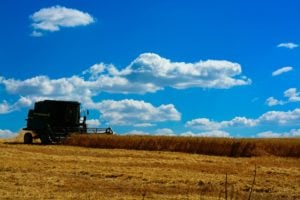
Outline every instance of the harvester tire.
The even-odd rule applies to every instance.
[[[24,144],[32,144],[33,142],[33,138],[31,133],[27,132],[26,134],[25,132],[24,139]]]
[[[108,134],[113,134],[113,132],[111,128],[106,128],[105,133]]]
[[[40,135],[40,139],[42,143],[43,144],[50,144],[51,142],[51,141],[48,134],[42,134]]]

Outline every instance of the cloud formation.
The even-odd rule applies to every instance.
[[[277,71],[272,72],[272,76],[277,76],[282,74],[293,70],[293,67],[289,66],[285,66],[287,67],[282,67],[282,68],[275,70]]]
[[[0,129],[0,138],[10,138],[16,136],[16,133],[13,132],[9,130],[6,129],[2,130],[4,129]]]
[[[278,100],[273,97],[269,97],[266,101],[266,104],[269,106],[283,105],[288,103],[295,102],[300,102],[300,92],[298,92],[296,88],[291,88],[287,89],[284,93],[284,97],[285,97],[288,99],[284,101],[285,100]]]
[[[1,103],[0,104],[0,114],[6,114],[20,109],[21,108],[30,106],[32,104],[32,100],[29,99],[29,98],[21,96],[18,101],[17,100],[14,104],[10,104],[6,101],[5,100]]]
[[[99,119],[90,119],[86,121],[86,125],[87,124],[89,128],[94,128],[95,126],[95,128],[100,126],[101,123]]]
[[[287,97],[289,102],[299,102],[300,100],[300,93],[296,91],[298,90],[295,88],[290,88],[284,92],[284,96]]]
[[[243,117],[236,117],[228,121],[221,121],[219,122],[211,120],[206,118],[202,118],[194,119],[190,121],[186,122],[185,126],[189,128],[197,129],[202,130],[218,130],[233,127],[253,127],[261,125],[266,125],[287,126],[296,125],[300,123],[300,109],[296,109],[288,111],[269,111],[254,119]]]
[[[123,134],[126,135],[150,135],[173,136],[177,136],[194,137],[231,137],[229,133],[225,131],[217,130],[208,131],[200,132],[194,132],[190,131],[179,133],[175,133],[172,129],[166,128],[161,128],[163,129],[158,129],[152,132],[146,132],[138,130],[133,130]]]
[[[95,19],[88,13],[86,13],[76,9],[68,8],[62,6],[56,5],[58,6],[54,6],[47,8],[43,8],[31,15],[30,18],[32,20],[32,24],[31,25],[34,29],[31,35],[31,36],[38,37],[42,36],[44,32],[48,31],[49,32],[53,32],[58,31],[63,27],[68,27],[85,26],[95,22]]]
[[[125,94],[136,94],[153,93],[168,87],[176,89],[197,88],[206,88],[227,89],[236,86],[248,85],[251,84],[251,80],[245,77],[240,77],[242,70],[240,64],[219,60],[214,60],[200,61],[195,63],[173,62],[154,53],[144,53],[139,56],[126,67],[120,70],[110,63],[109,65],[102,63],[93,65],[88,69],[83,71],[81,75],[74,75],[70,77],[65,77],[54,79],[42,75],[22,80],[12,78],[8,79],[4,77],[0,77],[0,85],[4,85],[5,90],[8,94],[20,96],[27,99],[27,105],[31,105],[34,101],[46,99],[52,99],[75,100],[82,102],[87,107],[93,104],[92,98],[103,92]],[[12,109],[7,109],[8,102],[2,102],[0,110],[4,113]]]
[[[144,53],[137,58],[127,67],[120,73],[128,79],[141,84],[146,84],[155,83],[155,87],[158,89],[162,89],[166,87],[170,87],[178,89],[184,89],[193,87],[204,88],[214,88],[225,89],[237,86],[247,85],[251,84],[251,80],[245,77],[239,77],[243,71],[239,64],[224,60],[212,60],[200,61],[195,63],[173,62],[170,60],[153,53]]]
[[[204,118],[196,118],[198,119],[194,119],[190,121],[186,122],[185,126],[188,127],[189,127],[202,130],[217,130],[221,128],[222,128],[222,124],[218,122],[212,121],[210,119]]]
[[[190,131],[178,134],[181,136],[196,137],[231,137],[229,133],[225,131],[219,130],[210,130],[212,131],[197,132],[195,133]]]
[[[181,118],[181,113],[177,111],[173,104],[161,105],[156,107],[149,103],[143,101],[139,101],[131,99],[125,99],[120,101],[110,100],[105,100],[99,103],[95,103],[93,107],[98,110],[102,114],[101,119],[109,123],[109,125],[119,125],[132,126],[138,124],[138,125],[148,123],[168,121],[179,121]]]
[[[281,43],[277,45],[277,47],[281,47],[291,49],[296,48],[300,45],[290,42],[288,43]]]
[[[272,138],[289,137],[300,137],[300,129],[293,129],[287,132],[278,132],[268,131],[257,133],[256,137],[257,136],[263,138]]]
[[[287,102],[285,102],[281,100],[276,99],[273,97],[268,97],[270,98],[266,99],[266,104],[269,106],[283,105]]]

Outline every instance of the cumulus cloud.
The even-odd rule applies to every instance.
[[[278,100],[273,97],[269,97],[266,101],[266,104],[269,106],[283,105],[286,103],[284,101]]]
[[[86,74],[90,74],[90,75],[89,79],[92,80],[96,80],[99,75],[100,75],[104,72],[106,68],[110,68],[115,66],[111,65],[108,66],[103,63],[98,63],[100,64],[95,64],[88,69],[83,72],[84,76]]]
[[[200,61],[195,63],[173,62],[154,53],[144,53],[139,56],[126,67],[120,70],[111,64],[107,65],[103,63],[96,64],[85,70],[80,75],[76,75],[54,79],[42,75],[22,80],[0,77],[0,85],[4,85],[6,92],[12,95],[20,95],[32,101],[47,99],[52,99],[75,100],[82,102],[85,107],[89,107],[94,104],[92,98],[98,95],[102,92],[128,94],[137,94],[152,93],[170,86],[175,89],[196,88],[214,88],[225,89],[236,86],[247,85],[251,83],[250,79],[243,77],[239,77],[242,71],[240,64],[221,60],[214,60]],[[2,102],[1,107],[2,113],[7,112],[7,102]]]
[[[212,131],[235,127],[256,127],[262,125],[285,126],[294,126],[300,124],[300,109],[296,109],[287,111],[269,111],[263,114],[257,118],[256,119],[252,119],[244,117],[236,117],[231,120],[227,121],[218,121],[220,122],[209,120],[211,119],[204,118],[194,119],[190,121],[186,122],[185,126],[189,128],[191,128],[201,130],[210,130]]]
[[[135,124],[132,126],[137,127],[152,127],[156,125],[152,123],[137,123],[139,124]]]
[[[186,127],[190,127],[202,130],[213,130],[220,129],[222,127],[221,123],[213,121],[209,120],[211,119],[203,118],[197,118],[199,119],[194,119],[190,121],[186,122]]]
[[[162,128],[164,129],[158,129],[152,132],[147,132],[139,130],[132,130],[123,134],[124,135],[150,135],[167,136],[175,136],[175,132],[174,134],[173,130],[166,128]]]
[[[138,83],[145,84],[154,82],[157,88],[161,89],[165,87],[172,87],[178,89],[183,89],[192,87],[207,88],[221,88],[225,89],[235,86],[247,85],[251,83],[251,80],[245,77],[234,78],[242,73],[241,67],[239,64],[224,60],[214,60],[200,61],[195,63],[173,62],[154,53],[144,53],[134,60],[124,71],[124,76],[133,81]]]
[[[7,92],[14,94],[29,95],[37,95],[41,96],[50,95],[56,96],[69,95],[74,93],[78,93],[91,96],[101,92],[120,93],[126,94],[131,93],[142,93],[155,92],[166,87],[171,87],[177,89],[182,89],[195,87],[202,88],[221,88],[226,89],[231,87],[250,84],[251,80],[244,77],[240,78],[233,78],[241,74],[241,68],[239,64],[226,61],[217,61],[215,60],[201,61],[197,63],[183,63],[171,62],[170,60],[163,58],[156,54],[150,53],[142,54],[125,68],[120,71],[112,65],[106,65],[102,63],[93,65],[82,73],[88,78],[75,75],[74,76],[55,79],[51,79],[46,76],[37,76],[25,80],[7,79],[4,78],[0,79],[0,83],[4,84]]]
[[[265,113],[258,118],[258,122],[261,124],[265,124],[282,125],[296,125],[300,123],[300,109],[297,108],[297,109],[286,111],[269,111]]]
[[[198,137],[231,137],[229,133],[225,131],[219,130],[212,130],[210,131],[201,132],[195,133],[190,131],[179,134],[181,136]]]
[[[245,126],[250,127],[254,126],[257,124],[257,120],[251,119],[249,119],[245,117],[236,117],[231,120],[227,121],[223,121],[217,122],[218,121],[213,121],[207,118],[202,118],[194,119],[190,121],[186,122],[185,126],[191,128],[202,130],[217,130],[230,127],[241,127]]]
[[[221,123],[222,127],[238,127],[243,126],[252,127],[257,125],[257,120],[253,119],[249,119],[245,117],[236,117],[231,120],[229,121],[222,121]]]
[[[287,133],[283,134],[283,135],[291,137],[300,137],[300,129],[293,129],[291,130],[286,134]]]
[[[284,97],[288,98],[284,101],[282,100],[278,100],[273,97],[269,97],[266,101],[266,104],[269,106],[282,105],[293,102],[299,102],[300,100],[300,92],[297,91],[297,88],[290,88],[285,91],[284,92]]]
[[[189,131],[185,133],[182,133],[182,135],[191,136],[202,136],[225,137],[230,137],[230,134],[222,129],[233,127],[252,127],[265,126],[286,127],[298,125],[300,124],[300,109],[293,109],[295,110],[283,111],[269,111],[263,114],[255,119],[251,119],[244,117],[236,117],[231,120],[227,121],[221,121],[217,122],[206,118],[202,118],[196,119],[186,122],[186,127],[194,129],[203,130],[203,132],[195,133]],[[270,137],[274,138],[283,137],[300,137],[300,129],[293,129],[286,132],[275,132],[270,130],[262,132],[256,134],[257,137],[269,138]]]
[[[258,137],[267,138],[272,138],[289,137],[300,137],[300,129],[293,129],[287,132],[277,132],[269,131],[261,132],[257,134]]]
[[[288,43],[281,43],[277,45],[277,47],[281,47],[291,49],[296,48],[300,45],[290,42]]]
[[[8,101],[2,101],[4,102],[0,103],[0,114],[3,114],[11,112],[11,106],[6,102]]]
[[[99,119],[90,119],[86,121],[86,125],[87,124],[89,128],[94,128],[99,127],[101,123]]]
[[[158,129],[155,131],[155,135],[161,135],[170,136],[174,136],[175,134],[172,129],[166,128],[161,128],[163,129]]]
[[[120,101],[110,100],[105,100],[94,105],[94,109],[98,109],[101,114],[101,119],[107,122],[112,125],[126,125],[131,126],[135,124],[148,123],[154,122],[173,121],[179,121],[181,118],[181,114],[178,112],[173,104],[161,105],[156,107],[149,103],[143,101],[139,101],[130,99],[125,99]]]
[[[296,88],[290,88],[284,92],[284,96],[287,97],[289,102],[299,102],[300,100],[299,91],[298,93]]]
[[[190,131],[179,133],[173,133],[175,132],[171,129],[167,128],[162,128],[164,129],[158,129],[152,132],[146,132],[138,130],[133,130],[126,133],[124,134],[127,135],[152,135],[171,136],[177,136],[194,137],[231,137],[229,133],[225,131],[219,130],[215,130],[200,132],[194,132]]]
[[[266,132],[261,132],[257,134],[258,137],[265,138],[277,138],[281,137],[281,134],[279,133],[274,132],[270,131],[264,131]]]
[[[35,37],[42,37],[43,35],[43,33],[42,32],[34,31],[36,30],[32,31],[32,34],[31,32],[30,36]]]
[[[1,103],[0,104],[0,114],[4,114],[12,112],[21,109],[19,108],[27,107],[31,105],[32,105],[32,100],[26,97],[21,96],[14,104],[10,104],[6,101],[5,100]]]
[[[287,67],[283,67],[274,71],[273,73],[272,71],[272,76],[277,76],[282,74],[293,70],[293,67],[289,66],[285,66]]]
[[[16,134],[16,133],[13,132],[9,130],[6,129],[2,130],[4,129],[0,129],[0,138],[9,138],[17,135]]]
[[[141,136],[146,135],[150,135],[151,133],[146,132],[138,130],[134,130],[121,134],[124,135],[140,135]]]
[[[58,31],[63,27],[68,27],[85,26],[95,22],[95,20],[90,14],[76,9],[68,8],[62,6],[56,5],[58,6],[47,7],[49,8],[43,8],[31,15],[30,18],[32,21],[33,32],[32,32],[31,36],[38,37],[42,36],[45,31],[49,31],[51,32]]]

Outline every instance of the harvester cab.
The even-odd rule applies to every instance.
[[[88,128],[86,123],[88,112],[88,110],[84,116],[80,116],[80,103],[75,101],[65,101],[47,100],[35,102],[34,108],[29,110],[28,115],[27,122],[27,126],[22,130],[25,132],[24,137],[24,144],[31,144],[33,141],[33,139],[39,138],[43,144],[56,143],[60,142],[68,136],[73,133],[85,134],[89,133],[108,134],[113,134],[112,128]]]

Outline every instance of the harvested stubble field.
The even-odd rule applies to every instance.
[[[38,143],[31,145],[26,145],[15,143],[2,143],[0,145],[0,199],[225,199],[225,189],[227,189],[227,199],[248,199],[249,189],[253,189],[251,199],[300,199],[300,160],[296,157],[263,156],[239,157],[213,156],[175,152],[134,150],[93,148],[59,145],[49,145],[45,146]],[[255,182],[253,186],[254,172],[255,165],[256,169]],[[227,172],[227,182],[224,180]]]

